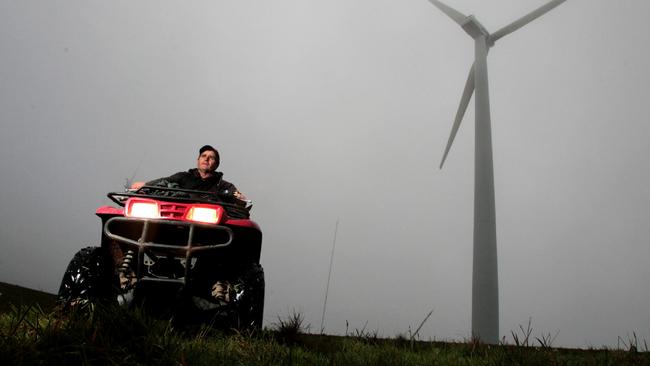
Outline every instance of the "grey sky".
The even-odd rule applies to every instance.
[[[98,242],[100,226],[93,210],[108,202],[104,193],[119,189],[137,168],[136,179],[147,180],[193,167],[198,147],[208,142],[220,148],[224,175],[255,201],[254,216],[264,230],[263,264],[267,275],[266,323],[271,323],[294,308],[303,313],[315,332],[319,327],[335,221],[340,221],[325,327],[330,334],[367,327],[389,337],[417,326],[431,308],[435,311],[421,332],[423,338],[460,340],[470,335],[473,173],[473,111],[470,107],[443,170],[437,169],[473,55],[473,42],[459,27],[425,0],[237,1],[0,1],[0,248],[0,280],[55,293],[66,264],[77,249]],[[650,52],[649,2],[643,0],[607,1],[570,0],[548,14],[497,43],[489,57],[494,153],[502,336],[532,319],[534,334],[559,332],[557,346],[610,346],[634,331],[641,339],[650,339],[650,245],[650,204],[648,98]],[[545,0],[446,0],[455,9],[474,14],[492,32],[543,4]]]

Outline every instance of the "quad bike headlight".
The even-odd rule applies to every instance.
[[[193,205],[188,211],[186,216],[186,220],[204,223],[218,224],[223,216],[223,209],[221,206],[211,205]]]
[[[154,200],[145,199],[137,198],[131,198],[127,200],[125,207],[125,214],[127,217],[150,218],[160,218],[160,210],[158,202]]]

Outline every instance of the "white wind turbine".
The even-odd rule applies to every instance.
[[[475,61],[471,68],[444,153],[440,166],[442,168],[473,93],[475,92],[475,178],[474,205],[473,263],[472,296],[472,336],[486,343],[498,343],[499,332],[498,280],[493,166],[487,63],[488,50],[499,39],[515,31],[564,2],[566,0],[554,0],[549,2],[521,18],[491,34],[485,28],[473,15],[467,16],[437,0],[428,0],[457,23],[475,40]]]

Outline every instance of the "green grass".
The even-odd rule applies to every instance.
[[[62,313],[55,308],[21,305],[0,313],[0,365],[261,365],[531,365],[650,365],[650,352],[638,352],[638,342],[626,344],[623,349],[615,350],[608,349],[592,350],[558,349],[547,346],[532,346],[530,327],[521,329],[517,345],[490,346],[474,342],[454,343],[414,341],[410,338],[382,339],[374,332],[358,331],[347,337],[306,334],[302,315],[294,311],[285,318],[278,317],[278,321],[264,331],[252,333],[216,330],[208,327],[179,325],[170,320],[152,318],[142,311],[100,306],[71,313]]]

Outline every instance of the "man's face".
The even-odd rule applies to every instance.
[[[200,154],[197,160],[197,169],[202,172],[208,173],[213,171],[217,168],[217,164],[216,155],[213,150],[207,150]]]

